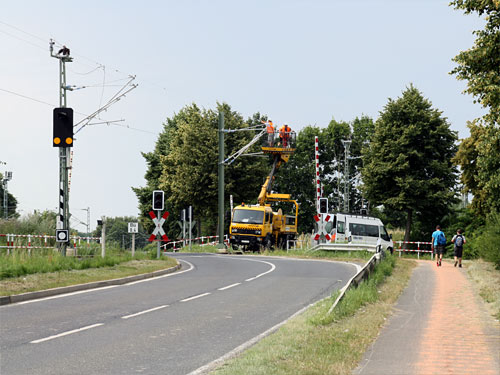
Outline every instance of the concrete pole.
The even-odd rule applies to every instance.
[[[102,258],[104,258],[106,254],[105,244],[106,238],[106,234],[105,236],[106,230],[106,226],[105,217],[102,217],[102,224],[101,243],[101,254]]]
[[[219,240],[217,248],[223,249],[225,248],[224,241],[224,156],[225,152],[224,151],[224,112],[221,111],[219,114],[218,133],[219,131],[219,147],[218,170],[218,215],[219,217],[218,224],[219,234],[218,232]]]
[[[135,253],[135,233],[132,233],[132,257],[134,257]]]

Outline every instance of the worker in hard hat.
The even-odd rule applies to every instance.
[[[289,141],[290,137],[291,129],[287,124],[284,124],[280,129],[279,134],[281,141],[282,146],[283,148],[287,148],[291,145],[289,145]]]
[[[275,129],[272,121],[270,120],[264,124],[266,124],[266,129],[268,136],[268,143],[269,147],[273,147],[274,141],[274,135]]]

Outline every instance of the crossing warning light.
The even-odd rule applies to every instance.
[[[73,108],[54,108],[53,115],[53,147],[73,147]]]
[[[319,206],[319,210],[320,214],[327,214],[328,212],[328,198],[320,198]]]
[[[153,210],[163,210],[164,208],[164,191],[159,190],[155,190],[154,192],[153,190],[153,202],[152,200],[153,205],[152,206]]]

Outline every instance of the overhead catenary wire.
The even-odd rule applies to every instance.
[[[107,66],[108,70],[124,75],[128,77],[132,74],[126,73],[119,69],[108,65],[103,64],[88,57],[84,55],[77,53],[72,50],[72,55],[77,56],[84,59],[93,64],[93,65],[86,64],[80,61],[76,62],[79,64],[94,68],[93,70],[95,70],[105,66]],[[48,39],[52,39],[55,43],[55,47],[61,47],[65,45],[54,38],[43,38],[36,35],[32,33],[26,31],[16,26],[12,25],[0,20],[0,24],[2,24],[17,31],[36,39],[41,41],[45,44]],[[5,31],[1,30],[0,31],[12,37],[22,41],[35,47],[43,50],[47,50],[44,46],[37,44],[25,39]],[[162,89],[166,94],[167,90],[166,87],[163,86],[145,79],[141,78],[140,81],[146,83],[147,85],[156,87]],[[82,74],[82,75],[89,74],[91,72]],[[95,65],[99,65],[96,68]],[[75,72],[77,74],[81,74],[76,72]]]
[[[157,135],[158,133],[153,132],[138,128],[133,127],[125,124],[114,124],[117,122],[126,121],[123,119],[118,120],[103,121],[99,123],[95,123],[96,126],[98,124],[102,124],[118,126],[130,129],[131,130]],[[25,95],[6,89],[0,88],[0,92],[1,91],[30,100],[49,106],[53,108],[57,107],[57,105],[50,103]],[[90,115],[76,111],[73,112],[87,117]],[[92,123],[89,123],[88,126],[93,125]]]
[[[247,144],[239,150],[224,160],[223,164],[229,165],[233,163],[238,157],[242,155],[252,146],[259,141],[260,138],[266,133],[266,129],[262,129],[257,135],[255,135],[253,139]]]

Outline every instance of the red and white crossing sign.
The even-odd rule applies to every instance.
[[[165,211],[160,219],[157,218],[153,211],[150,211],[149,214],[151,218],[156,226],[153,232],[149,238],[149,242],[151,242],[155,240],[157,234],[161,234],[160,235],[163,241],[169,241],[169,240],[162,227],[166,219],[169,215],[169,211]]]
[[[330,219],[331,218],[329,214],[328,213],[324,218],[322,214],[316,214],[318,215],[314,215],[314,219],[316,222],[318,226],[318,230],[314,237],[314,240],[318,241],[323,234],[327,241],[330,241],[331,237],[330,236],[326,231],[326,224]]]

